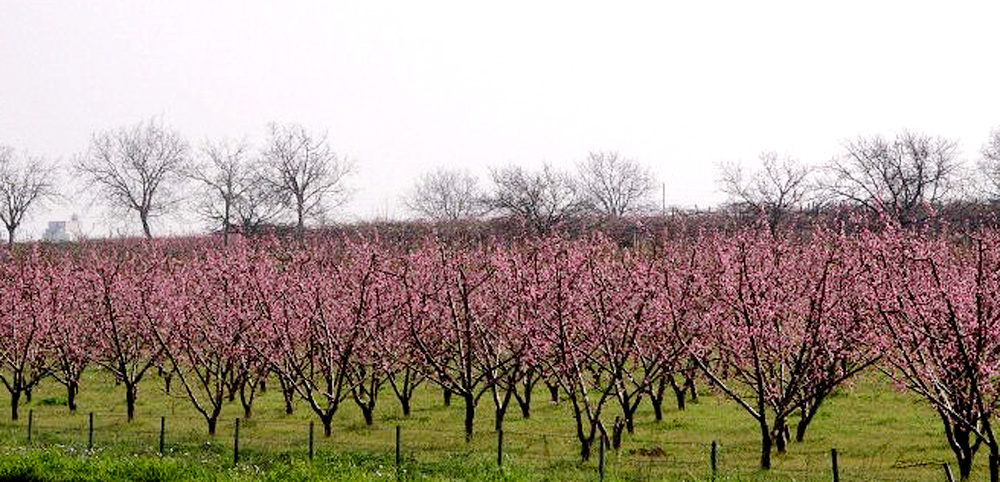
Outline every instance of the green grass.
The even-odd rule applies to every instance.
[[[348,400],[335,417],[333,435],[326,439],[316,421],[316,459],[310,464],[307,456],[309,420],[315,420],[305,403],[297,403],[294,415],[285,415],[276,382],[255,402],[253,418],[240,421],[240,465],[232,465],[233,421],[243,413],[237,401],[226,406],[216,437],[208,437],[205,421],[182,395],[175,379],[174,395],[165,394],[160,380],[152,375],[140,387],[136,421],[126,423],[123,387],[117,386],[101,371],[87,373],[78,398],[78,413],[68,413],[62,387],[49,380],[36,389],[32,402],[21,405],[21,420],[11,422],[8,408],[0,419],[0,481],[139,480],[397,480],[394,465],[394,427],[401,424],[404,480],[491,480],[534,481],[597,480],[597,458],[581,464],[568,403],[550,404],[544,385],[535,389],[531,419],[522,419],[516,405],[509,408],[504,433],[504,470],[496,469],[496,434],[492,432],[493,408],[488,396],[483,398],[477,413],[475,438],[467,444],[462,431],[463,408],[457,396],[450,407],[443,406],[441,392],[428,386],[419,391],[411,417],[404,418],[389,387],[382,392],[375,426],[366,428],[359,410]],[[734,404],[702,386],[700,402],[681,412],[671,407],[657,423],[647,403],[638,413],[635,435],[625,437],[621,451],[607,453],[607,480],[709,480],[710,442],[719,441],[720,480],[830,481],[829,448],[837,447],[842,480],[943,481],[942,463],[953,463],[936,414],[916,397],[898,392],[879,375],[871,373],[829,399],[810,428],[805,443],[791,443],[787,454],[773,456],[773,470],[757,471],[759,438],[753,421]],[[164,455],[157,454],[160,416],[166,417],[166,449]],[[95,412],[94,450],[87,450],[88,412]],[[986,478],[984,452],[976,460],[972,480]],[[33,442],[26,444],[28,411],[33,410]],[[613,419],[618,410],[613,401],[606,409],[607,419]],[[9,394],[0,393],[0,406],[9,407]]]

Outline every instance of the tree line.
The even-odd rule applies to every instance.
[[[258,232],[265,226],[288,223],[301,235],[311,221],[327,219],[333,209],[348,202],[353,192],[348,183],[358,164],[334,149],[326,135],[295,124],[269,124],[263,145],[254,147],[246,140],[210,140],[193,147],[176,131],[153,119],[135,125],[95,133],[87,150],[75,156],[68,172],[84,182],[84,192],[124,219],[134,219],[147,239],[152,237],[155,219],[188,206],[228,243],[231,234]],[[728,197],[728,208],[745,212],[774,229],[798,211],[847,204],[905,225],[918,224],[934,216],[941,204],[952,201],[993,202],[1000,198],[1000,129],[994,129],[972,167],[966,163],[953,140],[905,130],[893,137],[875,135],[844,141],[843,150],[824,164],[806,164],[791,156],[770,152],[761,153],[759,169],[748,169],[738,161],[718,164],[718,186]],[[615,151],[593,151],[577,164],[574,173],[543,164],[535,169],[513,164],[489,169],[489,186],[483,186],[477,177],[462,169],[434,168],[417,178],[402,202],[416,218],[440,223],[499,217],[518,219],[531,234],[544,234],[579,217],[611,219],[654,213],[665,206],[654,199],[660,185],[646,165]],[[38,157],[3,145],[0,149],[0,215],[11,245],[27,216],[48,202],[59,198],[57,165]]]
[[[991,480],[997,480],[1000,445],[991,426],[1000,403],[996,374],[1000,367],[1000,231],[928,233],[892,226],[850,233],[821,226],[805,231],[759,225],[624,247],[600,233],[573,240],[553,234],[507,242],[451,243],[430,236],[410,247],[367,238],[236,238],[228,246],[209,238],[143,241],[127,240],[62,247],[41,245],[0,252],[0,380],[11,395],[11,416],[17,418],[20,400],[48,376],[65,386],[71,411],[85,371],[98,366],[121,383],[130,420],[135,414],[139,383],[156,372],[166,391],[189,399],[213,434],[223,405],[238,402],[251,418],[255,396],[276,383],[289,414],[302,404],[318,418],[329,436],[333,419],[345,402],[357,405],[367,425],[374,423],[374,409],[389,393],[408,416],[415,389],[430,383],[462,402],[467,435],[485,398],[498,431],[510,411],[529,418],[537,387],[546,386],[550,400],[566,404],[583,460],[600,436],[615,445],[632,433],[638,407],[649,402],[658,421],[672,398],[681,410],[701,379],[740,407],[760,432],[760,467],[769,469],[773,451],[784,452],[803,438],[828,397],[859,372],[874,366],[935,408],[963,478],[968,478],[976,451],[988,450]]]

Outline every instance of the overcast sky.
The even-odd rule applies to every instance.
[[[862,134],[891,134],[905,128],[954,138],[971,161],[991,128],[1000,125],[1000,1],[965,2],[867,1],[504,2],[368,1],[84,1],[0,0],[0,142],[66,163],[88,145],[92,132],[131,125],[156,115],[195,144],[207,138],[242,137],[259,144],[270,121],[296,122],[316,131],[328,131],[333,148],[357,161],[356,198],[336,215],[347,220],[406,216],[399,199],[419,174],[434,166],[465,167],[485,178],[487,167],[512,163],[534,166],[546,161],[569,169],[590,150],[616,150],[650,166],[666,186],[668,205],[704,206],[721,202],[715,181],[719,161],[755,162],[760,151],[775,150],[821,164],[839,151],[842,140]],[[80,212],[90,233],[103,236],[109,229],[70,187],[71,200],[36,213],[25,234],[39,235],[45,222]],[[198,225],[176,218],[169,229],[180,232]]]

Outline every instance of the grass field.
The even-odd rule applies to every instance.
[[[67,411],[62,387],[48,380],[35,390],[33,400],[21,407],[21,420],[10,421],[8,393],[0,395],[4,409],[0,431],[0,480],[396,480],[394,461],[395,425],[401,425],[404,480],[597,480],[597,457],[581,464],[568,405],[549,403],[544,385],[535,390],[531,419],[522,419],[516,406],[510,408],[505,425],[503,470],[496,469],[497,436],[493,431],[493,406],[487,395],[477,410],[476,436],[467,444],[462,431],[462,405],[457,396],[447,408],[438,389],[425,385],[418,393],[411,416],[404,419],[390,387],[381,392],[375,427],[365,427],[360,411],[348,400],[335,417],[333,436],[325,438],[316,422],[314,461],[308,461],[308,428],[312,413],[304,403],[297,403],[294,415],[284,415],[282,397],[275,384],[255,402],[253,418],[240,421],[240,465],[233,467],[233,421],[243,413],[237,401],[227,406],[216,437],[208,437],[205,422],[186,399],[165,394],[160,379],[150,375],[140,388],[136,421],[126,424],[123,390],[101,372],[91,371],[85,378],[75,415]],[[759,444],[755,423],[736,406],[702,384],[700,401],[684,410],[668,409],[661,422],[655,422],[648,403],[639,412],[634,436],[625,435],[622,450],[606,455],[606,480],[710,480],[709,455],[712,440],[719,441],[719,480],[831,481],[829,448],[837,448],[842,481],[944,481],[943,462],[954,464],[935,413],[913,396],[897,392],[882,376],[872,371],[831,398],[811,426],[804,443],[791,443],[787,454],[775,456],[770,472],[756,471]],[[985,452],[976,459],[972,480],[985,478]],[[94,450],[87,450],[88,412],[94,412]],[[166,422],[165,455],[158,455],[160,416]],[[32,444],[27,443],[28,410],[33,411]],[[607,417],[613,420],[617,405],[607,405]]]

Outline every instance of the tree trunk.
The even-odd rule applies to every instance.
[[[546,385],[549,390],[552,403],[557,404],[559,403],[559,388],[558,384],[551,384],[547,380]]]
[[[67,392],[67,401],[68,409],[72,412],[76,412],[77,406],[75,400],[78,389],[78,382],[75,380],[71,380],[66,384]]]
[[[21,395],[20,391],[11,391],[11,414],[12,420],[18,420],[19,416],[18,411],[19,404],[19,400]]]
[[[518,404],[523,418],[528,420],[530,417],[530,411],[531,397],[534,384],[531,380],[532,374],[530,370],[526,375],[525,381],[522,385],[524,391],[523,395],[516,390],[517,384],[514,384],[513,395]]]
[[[783,420],[776,420],[774,429],[772,434],[772,438],[774,441],[774,446],[779,454],[784,454],[786,451],[786,444],[788,432],[787,426]]]
[[[655,388],[651,385],[647,390],[653,408],[655,421],[658,422],[662,421],[663,415],[662,405],[664,397],[665,387],[666,384],[665,377],[660,377],[658,382],[656,383]]]
[[[250,419],[251,415],[251,411],[253,400],[255,395],[253,387],[252,389],[251,387],[249,397],[247,394],[247,389],[248,383],[243,383],[240,388],[239,393],[240,397],[240,401],[244,411],[244,418]]]
[[[409,417],[411,412],[410,400],[410,396],[401,396],[397,398],[399,399],[404,417]]]
[[[278,378],[285,404],[285,413],[290,416],[293,412],[293,406],[292,402],[294,397],[294,387],[285,378],[285,377],[279,374]]]
[[[962,481],[968,481],[971,474],[972,461],[971,457],[958,460],[958,464],[960,479]]]
[[[1000,453],[995,443],[990,447],[989,462],[989,466],[990,482],[1000,482]]]
[[[678,410],[685,410],[686,406],[686,397],[687,385],[686,380],[684,385],[678,385],[673,375],[669,375],[667,378],[675,395]]]
[[[443,400],[444,406],[450,406],[451,402],[452,393],[450,389],[446,388],[444,388],[443,396]]]
[[[694,374],[686,375],[685,385],[690,392],[690,398],[691,402],[696,403],[698,402],[698,394],[696,388],[694,377]]]
[[[132,422],[134,418],[135,412],[135,404],[137,396],[137,386],[133,383],[125,382],[126,390],[127,418],[127,422]]]
[[[300,240],[304,238],[305,231],[304,222],[304,200],[298,199],[297,202],[297,233]]]
[[[771,467],[771,458],[770,460],[772,445],[773,442],[766,422],[760,420],[761,446],[760,468],[764,470],[769,470]]]
[[[16,227],[12,226],[7,226],[8,238],[8,246],[13,246],[14,244]]]
[[[475,398],[472,393],[468,393],[463,396],[465,404],[465,419],[464,423],[467,442],[471,442],[473,433],[473,424],[475,413]]]
[[[231,226],[230,222],[231,214],[230,215],[231,207],[231,198],[228,194],[224,199],[223,231],[224,246],[229,246],[230,225]]]
[[[815,412],[808,413],[804,406],[801,410],[801,416],[799,421],[796,427],[796,442],[803,442],[805,433],[808,425],[811,420],[812,416]]]
[[[530,391],[524,398],[516,397],[517,402],[519,406],[522,416],[525,420],[530,418]]]
[[[151,230],[149,224],[148,216],[148,212],[140,211],[139,214],[142,227],[144,235],[148,239],[152,239]]]
[[[326,415],[320,416],[321,422],[323,426],[324,434],[325,437],[330,437],[332,433],[332,423],[333,413]]]
[[[634,415],[640,405],[641,399],[641,392],[636,396],[635,403],[632,402],[631,397],[626,394],[620,400],[624,418],[623,422],[624,422],[627,433],[634,434]]]
[[[29,404],[32,400],[32,389],[30,386],[24,388],[24,392],[26,400]]]
[[[208,427],[208,431],[209,435],[214,437],[216,432],[217,420],[217,416],[210,416],[206,418]]]
[[[623,429],[627,426],[627,422],[621,419],[621,417],[616,417],[613,427],[612,432],[611,448],[617,451],[620,449]]]

